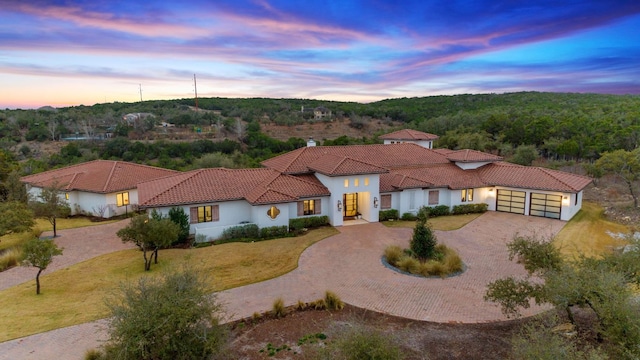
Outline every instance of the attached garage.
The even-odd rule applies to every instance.
[[[496,209],[497,211],[513,213],[525,215],[526,192],[522,191],[509,190],[503,189],[497,189],[497,198]]]
[[[530,200],[530,216],[536,216],[557,219],[561,219],[562,196],[558,195],[539,193],[531,193]]]

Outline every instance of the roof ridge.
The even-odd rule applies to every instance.
[[[106,180],[102,190],[104,192],[106,192],[106,188],[107,189],[117,165],[118,161],[114,161],[112,165],[112,168]]]
[[[543,172],[552,177],[557,181],[561,183],[571,189],[576,190],[575,188],[564,181],[560,179],[554,174],[546,170],[552,170],[536,166],[535,168],[542,171]],[[574,174],[572,175],[576,175],[578,174]],[[578,175],[581,176],[583,175]]]

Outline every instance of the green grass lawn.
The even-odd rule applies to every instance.
[[[597,256],[618,246],[625,245],[624,241],[618,240],[611,237],[607,232],[620,233],[629,233],[630,229],[626,226],[607,220],[604,216],[604,209],[595,203],[584,202],[582,206],[582,210],[571,219],[558,234],[554,240],[555,244],[559,247],[563,255],[572,258],[579,255],[592,256]]]
[[[467,214],[465,215],[454,215],[438,217],[428,219],[428,222],[434,230],[449,231],[459,229],[483,214]],[[396,220],[394,221],[384,221],[383,224],[389,227],[399,227],[414,228],[416,224],[416,221],[410,221]]]
[[[35,295],[35,280],[24,283],[0,292],[0,318],[2,322],[0,329],[0,342],[50,330],[100,319],[108,315],[104,302],[105,297],[115,292],[121,282],[135,280],[144,275],[142,253],[137,250],[125,250],[97,257],[41,277],[42,295]],[[180,266],[185,263],[202,270],[209,275],[212,290],[222,290],[271,279],[286,273],[296,268],[300,254],[310,245],[325,238],[338,233],[335,228],[328,227],[314,230],[300,237],[279,239],[252,243],[231,243],[196,249],[175,249],[161,250],[159,254],[159,264],[152,266],[152,271],[145,274],[153,276],[160,274],[163,269]]]

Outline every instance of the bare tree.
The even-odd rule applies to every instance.
[[[58,122],[55,120],[51,120],[47,123],[47,127],[49,132],[51,136],[52,141],[55,141],[56,139],[57,132],[58,128]]]
[[[92,207],[92,208],[93,213],[104,219],[104,215],[109,206],[106,205],[100,205]]]

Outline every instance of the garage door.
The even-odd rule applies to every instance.
[[[497,199],[496,210],[498,211],[521,214],[525,213],[526,192],[500,189],[501,190],[497,190]]]
[[[530,215],[558,219],[560,219],[562,196],[560,195],[556,195],[537,193],[531,193]]]

